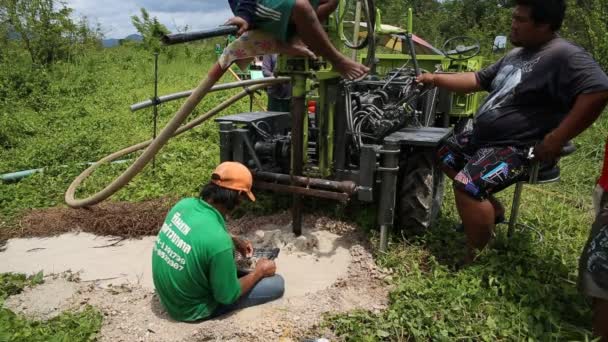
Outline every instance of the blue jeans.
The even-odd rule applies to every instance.
[[[219,305],[208,319],[213,319],[233,311],[249,307],[263,304],[277,299],[283,296],[284,290],[284,280],[280,275],[276,274],[274,276],[261,279],[249,292],[243,295],[235,302],[229,305]]]

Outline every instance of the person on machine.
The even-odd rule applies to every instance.
[[[284,279],[275,273],[277,267],[273,261],[263,258],[258,260],[253,271],[238,278],[234,255],[234,250],[246,257],[251,257],[254,251],[250,242],[230,235],[226,228],[224,216],[238,206],[243,196],[254,202],[255,198],[251,191],[252,175],[244,165],[236,162],[224,162],[214,170],[210,182],[203,187],[198,198],[186,198],[179,201],[169,212],[158,234],[152,255],[152,272],[154,285],[161,303],[171,317],[178,321],[195,321],[214,318],[235,310],[268,302],[282,297],[284,290]]]
[[[321,23],[326,20],[338,5],[338,0],[228,0],[235,16],[227,21],[226,25],[236,25],[239,29],[237,34],[240,35],[249,30],[254,28],[270,33],[280,41],[288,45],[293,50],[293,54],[306,54],[314,58],[314,54],[310,53],[307,46],[315,53],[322,56],[331,62],[333,66],[345,79],[352,80],[364,78],[370,69],[362,64],[354,61],[341,54],[332,44]]]
[[[512,15],[510,41],[516,47],[497,62],[481,71],[452,74],[422,74],[416,80],[421,83],[444,88],[456,92],[467,93],[486,90],[489,94],[471,121],[456,127],[453,133],[439,149],[438,158],[446,175],[454,180],[454,189],[456,205],[465,230],[467,247],[465,263],[472,262],[478,250],[483,249],[492,237],[494,225],[504,220],[504,208],[493,195],[525,177],[530,163],[528,152],[532,145],[534,158],[544,162],[554,162],[558,157],[563,146],[583,131],[597,119],[608,101],[608,78],[591,55],[582,48],[560,37],[558,33],[565,15],[565,0],[517,0]]]

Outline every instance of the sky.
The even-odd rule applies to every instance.
[[[140,8],[145,8],[152,17],[157,17],[171,32],[176,32],[178,28],[188,25],[190,31],[216,27],[232,16],[227,0],[105,0],[101,1],[93,0],[65,0],[67,7],[74,9],[74,18],[86,16],[91,24],[100,23],[105,38],[122,38],[137,32],[131,23],[130,16],[135,15],[140,16]]]

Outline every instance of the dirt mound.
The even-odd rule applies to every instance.
[[[174,198],[164,198],[139,203],[125,202],[108,202],[89,208],[78,209],[64,208],[34,209],[26,213],[18,222],[17,228],[0,230],[0,240],[21,237],[47,237],[69,232],[79,231],[91,233],[100,236],[118,236],[126,238],[137,238],[150,235],[156,235],[169,209],[178,201]]]

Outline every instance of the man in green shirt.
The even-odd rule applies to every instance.
[[[236,162],[224,162],[216,168],[209,183],[202,188],[199,198],[186,198],[179,201],[169,212],[156,240],[152,255],[152,271],[154,284],[161,303],[173,319],[180,321],[195,321],[216,317],[233,310],[260,304],[280,298],[284,291],[284,279],[275,273],[277,267],[273,261],[261,258],[253,271],[238,278],[233,249],[245,257],[253,256],[253,248],[250,242],[231,236],[226,229],[224,216],[238,205],[243,194],[252,201],[256,200],[251,191],[252,175],[246,167]]]

